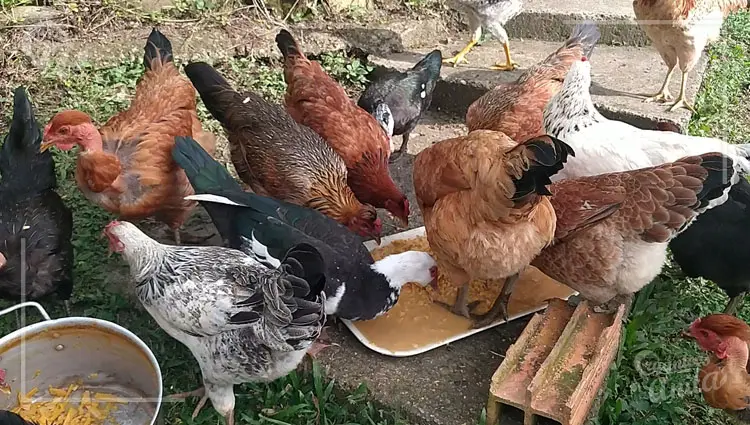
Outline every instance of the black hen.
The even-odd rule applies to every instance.
[[[215,161],[191,138],[177,137],[173,154],[174,161],[183,168],[197,195],[189,198],[199,201],[208,212],[219,232],[229,247],[241,250],[270,266],[276,267],[287,251],[298,244],[306,243],[318,250],[325,262],[326,288],[326,313],[352,320],[369,320],[387,311],[396,303],[402,286],[410,281],[426,285],[431,283],[435,262],[427,253],[409,252],[401,254],[402,264],[414,276],[405,276],[403,269],[392,268],[388,258],[375,262],[359,237],[334,220],[315,210],[251,193],[246,193],[221,164]]]
[[[55,167],[51,152],[39,153],[42,135],[34,116],[32,106],[23,87],[15,89],[13,120],[0,152],[0,297],[13,300],[21,298],[38,299],[54,293],[64,301],[69,312],[68,301],[72,292],[73,249],[71,244],[72,228],[72,214],[55,191],[56,186]]]
[[[38,425],[38,422],[28,421],[24,419],[20,416],[12,412],[5,410],[0,410],[0,425]]]
[[[731,299],[725,311],[728,314],[734,314],[745,293],[750,289],[750,247],[747,243],[747,236],[750,232],[750,183],[743,178],[730,190],[727,202],[705,212],[690,226],[676,238],[671,241],[670,246],[674,259],[688,277],[702,277],[716,283]]]
[[[369,85],[358,101],[358,105],[373,115],[384,127],[390,138],[395,135],[402,135],[402,146],[390,156],[392,161],[406,151],[410,133],[414,130],[420,118],[429,107],[432,99],[432,95],[440,75],[442,60],[442,56],[440,50],[434,50],[417,63],[412,69],[402,72],[395,70],[391,70],[378,75]],[[378,105],[388,105],[387,109]]]

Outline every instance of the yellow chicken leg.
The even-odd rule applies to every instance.
[[[462,62],[468,64],[468,60],[465,57],[478,42],[477,40],[472,40],[457,54],[451,58],[444,59],[442,63],[452,63],[455,68],[458,64]]]
[[[648,97],[643,101],[647,103],[652,102],[665,102],[673,100],[673,97],[669,90],[669,85],[674,71],[677,65],[674,65],[669,69],[663,84],[659,92],[652,96]]]
[[[518,64],[511,59],[509,44],[507,41],[503,45],[504,52],[506,57],[506,63],[502,64],[498,63],[490,68],[494,70],[509,71],[513,70],[518,67]]]
[[[672,112],[680,108],[684,108],[689,110],[694,113],[696,112],[694,108],[686,99],[686,89],[688,76],[688,72],[683,72],[680,92],[676,101],[668,110],[668,111]]]

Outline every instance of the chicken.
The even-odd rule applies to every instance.
[[[707,44],[719,38],[723,19],[731,12],[748,7],[748,0],[633,0],[634,11],[639,24],[652,42],[669,69],[659,93],[645,99],[649,102],[657,101],[666,102],[673,100],[669,87],[670,80],[675,69],[678,65],[682,73],[680,93],[668,110],[673,111],[679,108],[686,108],[694,112],[694,107],[685,99],[688,75],[698,61]]]
[[[0,262],[0,297],[11,300],[39,299],[54,294],[65,303],[66,311],[70,316],[70,300],[73,288],[73,269],[74,253],[71,240],[73,224],[72,214],[55,190],[57,186],[54,161],[51,152],[39,153],[42,136],[24,87],[18,87],[14,93],[14,106],[11,126],[0,150]]]
[[[347,184],[347,169],[341,157],[313,131],[307,127],[296,123],[280,105],[271,104],[255,93],[249,92],[242,95],[231,88],[228,82],[214,69],[206,63],[199,62],[186,65],[185,71],[200,95],[209,112],[221,122],[227,133],[230,145],[232,161],[240,176],[256,193],[315,209],[329,216],[363,237],[373,237],[379,242],[382,224],[374,207],[360,203]]]
[[[545,111],[545,130],[570,144],[577,154],[556,177],[572,178],[655,166],[681,158],[711,152],[722,152],[747,171],[749,164],[746,157],[750,152],[750,145],[731,145],[715,138],[687,136],[674,132],[643,130],[622,122],[609,120],[598,113],[591,100],[589,89],[591,82],[589,62],[578,62],[572,66],[561,90],[550,102]],[[745,266],[750,260],[750,248],[742,238],[750,229],[750,184],[742,179],[729,191],[729,200],[722,205],[705,212],[686,230],[670,242],[674,260],[691,277],[701,276],[714,281],[733,298],[725,311],[729,313],[733,312],[741,298],[741,293],[750,289],[750,274]]]
[[[391,154],[391,162],[407,151],[408,142],[410,134],[415,128],[422,115],[429,109],[433,92],[440,77],[442,56],[440,50],[433,50],[410,69],[404,72],[393,70],[387,71],[380,75],[371,82],[359,99],[358,105],[377,117],[378,106],[385,103],[391,113],[393,128],[384,128],[389,138],[395,135],[402,135],[402,143],[399,149]]]
[[[570,37],[563,45],[541,62],[528,69],[513,83],[502,83],[479,98],[469,108],[466,115],[466,123],[469,131],[482,129],[500,131],[516,141],[524,141],[545,134],[543,123],[543,111],[550,98],[560,90],[564,79],[572,63],[584,57],[590,57],[600,34],[594,22],[586,21],[574,27]]]
[[[176,243],[180,243],[179,229],[197,203],[183,199],[194,192],[184,174],[170,158],[175,136],[193,136],[210,152],[214,151],[215,138],[209,133],[203,132],[197,116],[195,90],[188,80],[181,75],[173,63],[171,43],[155,28],[149,36],[145,49],[144,63],[146,70],[136,89],[136,93],[129,109],[110,118],[98,131],[89,116],[79,111],[63,111],[54,116],[45,129],[42,150],[55,146],[62,150],[69,150],[76,146],[82,148],[77,158],[76,179],[79,188],[88,199],[114,214],[127,219],[136,220],[153,216],[168,225],[174,231]]]
[[[0,424],[5,425],[41,425],[36,422],[30,421],[25,420],[20,416],[12,412],[5,410],[0,410]],[[48,424],[51,425],[56,425],[54,424]]]
[[[739,169],[730,158],[718,153],[710,153],[700,156],[687,157],[674,162],[650,168],[557,181],[550,186],[551,200],[557,219],[554,243],[542,251],[531,263],[545,274],[579,292],[582,297],[597,305],[597,311],[613,312],[625,297],[640,290],[657,276],[666,260],[668,242],[692,223],[699,214],[726,201],[729,188],[740,180]],[[581,230],[579,223],[581,213],[599,209],[605,211],[609,207],[614,208],[596,223]]]
[[[436,284],[437,272],[435,260],[428,253],[413,251],[392,255],[375,263],[359,237],[335,221],[313,209],[245,192],[221,165],[210,157],[195,141],[188,138],[177,138],[173,155],[176,162],[184,168],[197,194],[189,198],[201,202],[228,246],[242,250],[269,265],[276,266],[285,253],[295,245],[305,243],[315,247],[324,258],[326,281],[326,313],[350,320],[370,320],[387,312],[397,302],[402,286],[409,282],[415,282],[423,286]]]
[[[444,60],[445,63],[452,63],[454,67],[462,62],[468,63],[464,56],[481,40],[483,26],[495,38],[503,44],[506,62],[503,64],[498,62],[492,69],[507,71],[515,69],[518,65],[511,59],[508,34],[503,26],[511,19],[521,13],[523,0],[451,0],[452,7],[464,13],[468,18],[470,31],[472,35],[471,41],[455,56]]]
[[[298,122],[313,129],[343,158],[348,170],[348,183],[359,200],[379,208],[384,208],[401,220],[404,226],[408,225],[409,203],[405,195],[397,188],[390,175],[388,166],[390,153],[390,143],[377,120],[349,99],[344,89],[326,74],[319,63],[307,59],[289,32],[283,29],[275,38],[284,58],[284,72],[287,89],[285,101],[288,112]]]
[[[686,337],[694,338],[701,349],[710,353],[708,361],[698,374],[698,383],[707,404],[715,408],[722,409],[733,415],[743,423],[750,423],[750,378],[748,367],[748,344],[750,340],[750,327],[743,321],[731,315],[715,314],[694,321],[685,333]]]
[[[114,221],[105,228],[111,250],[122,254],[136,283],[136,294],[143,306],[164,331],[187,347],[199,363],[203,377],[203,389],[173,396],[177,398],[200,395],[201,399],[193,414],[194,420],[209,397],[216,411],[226,418],[228,425],[233,425],[235,400],[233,385],[248,382],[269,382],[284,376],[296,368],[313,342],[319,335],[326,318],[324,289],[326,280],[322,256],[309,244],[296,244],[286,252],[278,267],[270,268],[240,251],[221,247],[184,247],[164,245],[153,240],[131,223]]]
[[[476,317],[475,326],[482,327],[495,321],[500,315],[507,316],[506,305],[516,280],[525,267],[552,241],[555,233],[555,214],[547,196],[550,176],[559,171],[572,152],[568,146],[556,139],[544,136],[518,144],[502,133],[479,129],[464,136],[440,142],[418,153],[413,170],[415,191],[424,220],[427,239],[441,270],[453,284],[461,287],[452,311],[471,319],[467,301],[469,283],[476,279],[496,280],[505,279],[503,290],[487,315]]]

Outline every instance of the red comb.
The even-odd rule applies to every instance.
[[[105,229],[109,229],[115,226],[120,224],[120,222],[116,220],[114,220],[105,226]]]
[[[586,62],[588,60],[586,56],[582,56],[581,59],[582,62]]]

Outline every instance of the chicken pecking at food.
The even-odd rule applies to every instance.
[[[249,382],[269,382],[287,375],[296,368],[320,333],[326,318],[324,289],[325,285],[324,262],[319,252],[309,244],[299,244],[291,247],[282,258],[278,266],[271,268],[240,251],[222,247],[184,247],[164,245],[153,240],[131,223],[115,221],[106,226],[105,233],[109,240],[110,250],[121,253],[127,262],[136,285],[136,295],[145,308],[164,331],[187,347],[199,363],[203,378],[203,387],[195,391],[171,396],[176,399],[199,395],[201,399],[193,414],[194,420],[209,397],[213,406],[227,421],[228,425],[234,425],[234,385]]]
[[[451,0],[452,6],[467,16],[472,39],[460,52],[453,57],[442,61],[446,63],[451,63],[455,66],[462,62],[468,63],[465,57],[481,39],[483,26],[495,38],[503,44],[506,62],[503,64],[498,62],[492,69],[506,71],[515,69],[518,65],[511,58],[509,44],[509,38],[504,26],[508,21],[518,15],[522,11],[523,0]]]
[[[155,28],[146,41],[144,60],[145,72],[136,89],[135,97],[128,109],[110,118],[105,125],[97,129],[88,115],[79,111],[63,111],[54,116],[45,129],[42,151],[52,146],[68,151],[78,145],[81,149],[77,159],[76,178],[79,188],[88,199],[120,217],[135,220],[153,216],[173,229],[176,242],[180,244],[179,229],[197,203],[183,199],[194,192],[183,172],[170,158],[175,136],[192,136],[199,140],[204,148],[213,153],[215,141],[214,136],[203,131],[197,116],[195,90],[188,80],[180,75],[173,62],[171,42]]]
[[[549,177],[559,171],[572,151],[567,145],[556,139],[544,136],[518,144],[502,133],[485,130],[477,130],[464,136],[440,142],[420,152],[415,161],[413,170],[415,191],[424,220],[427,239],[441,270],[454,285],[461,286],[452,312],[472,319],[468,303],[469,284],[473,279],[505,280],[502,291],[488,313],[475,318],[475,327],[482,327],[495,321],[500,315],[507,316],[506,306],[517,277],[540,251],[552,241],[555,231],[555,213],[547,197]]]
[[[232,161],[240,177],[256,193],[315,209],[329,216],[363,237],[374,237],[379,244],[381,229],[381,222],[374,207],[360,203],[347,184],[347,170],[343,160],[333,149],[312,130],[295,122],[281,106],[267,102],[257,94],[250,92],[240,94],[211,66],[202,62],[186,65],[185,71],[200,95],[209,112],[223,125],[229,140]]]
[[[724,410],[742,423],[750,423],[750,372],[748,344],[750,343],[750,327],[742,320],[730,315],[714,314],[697,320],[692,323],[684,335],[695,340],[701,349],[710,353],[708,361],[698,373],[698,383],[705,400],[712,407]]]
[[[739,167],[729,158],[718,153],[710,153],[702,155],[684,158],[677,161],[650,168],[557,181],[550,186],[551,202],[557,218],[554,242],[530,263],[547,275],[579,292],[581,297],[595,303],[595,311],[611,313],[621,304],[625,297],[640,290],[658,275],[667,259],[668,242],[692,223],[698,215],[725,202],[731,186],[740,180]],[[585,227],[580,226],[580,216],[597,210],[602,211],[597,221]]]
[[[23,86],[15,89],[13,116],[10,129],[0,149],[0,238],[0,297],[11,300],[38,299],[54,294],[65,303],[66,312],[70,315],[70,303],[73,287],[73,269],[74,253],[71,241],[73,225],[72,214],[55,190],[57,186],[54,160],[51,152],[39,152],[42,141],[42,135],[34,114],[32,105]]]
[[[590,97],[589,89],[591,82],[589,62],[577,62],[571,69],[560,92],[552,99],[545,110],[545,130],[570,144],[577,154],[555,178],[572,178],[655,166],[681,158],[711,152],[720,152],[728,156],[747,171],[750,167],[746,158],[750,152],[750,145],[731,145],[719,139],[683,135],[675,132],[643,130],[625,123],[606,119],[596,109]],[[729,314],[735,310],[744,292],[750,289],[750,273],[745,266],[750,260],[750,245],[746,244],[743,237],[750,229],[750,184],[744,178],[730,190],[727,202],[702,214],[690,227],[670,242],[673,257],[687,275],[694,277],[701,276],[714,281],[732,298],[726,310]]]
[[[343,159],[348,169],[348,183],[359,200],[379,208],[384,208],[401,220],[404,226],[408,225],[409,205],[407,198],[395,184],[390,175],[389,168],[390,144],[382,126],[388,129],[389,123],[380,124],[374,117],[358,106],[349,98],[343,88],[327,75],[319,63],[307,59],[290,33],[283,29],[276,37],[276,42],[284,57],[284,72],[287,89],[285,100],[287,110],[296,121],[311,128],[323,138]],[[390,117],[390,110],[384,116]]]
[[[433,50],[410,69],[404,72],[393,70],[382,73],[371,82],[359,99],[358,104],[363,109],[377,117],[382,104],[386,104],[391,114],[392,128],[383,128],[390,139],[395,135],[402,135],[402,144],[398,150],[393,151],[390,158],[391,162],[407,151],[409,136],[422,116],[429,108],[432,99],[432,95],[440,76],[442,56],[440,50]]]
[[[663,85],[658,93],[645,100],[649,102],[655,101],[666,102],[674,100],[669,90],[669,84],[674,71],[679,65],[682,75],[680,94],[668,110],[673,111],[679,108],[686,108],[694,112],[694,107],[685,99],[688,75],[698,61],[707,44],[719,38],[723,20],[729,13],[748,7],[748,0],[633,0],[634,11],[639,24],[657,49],[668,69]]]
[[[326,313],[350,320],[370,320],[383,314],[396,304],[403,286],[409,282],[415,282],[423,286],[436,284],[436,263],[429,254],[417,250],[389,256],[375,263],[360,238],[335,221],[315,210],[251,193],[245,193],[223,166],[214,160],[194,141],[188,138],[177,138],[173,154],[175,159],[185,170],[197,194],[189,198],[201,202],[229,247],[241,250],[274,267],[290,248],[303,242],[315,247],[323,256],[326,273]]]
[[[574,28],[568,40],[558,49],[541,62],[528,69],[513,83],[502,83],[485,94],[471,104],[466,115],[466,123],[469,131],[482,129],[500,131],[516,141],[522,141],[545,134],[543,123],[543,110],[549,101],[561,88],[566,74],[575,61],[580,61],[582,57],[590,57],[601,34],[593,21],[585,21]]]

